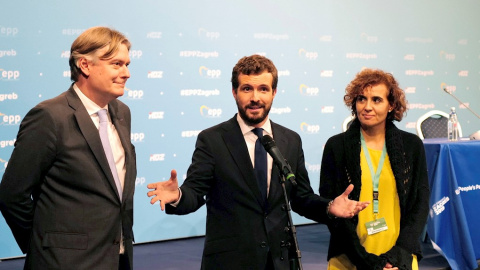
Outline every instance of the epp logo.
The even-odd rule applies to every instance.
[[[0,25],[0,36],[15,36],[17,35],[19,31],[18,28],[14,27],[5,27]]]
[[[300,92],[302,95],[313,96],[317,96],[319,93],[319,88],[313,87],[308,87],[307,85],[303,84],[301,84],[299,88]]]
[[[131,133],[131,141],[134,142],[143,142],[144,138],[145,138],[145,134],[143,133]]]
[[[142,99],[144,94],[144,91],[142,90],[133,90],[125,88],[125,89],[127,92],[127,97],[131,99]]]
[[[320,127],[319,125],[310,125],[304,122],[302,122],[300,126],[302,132],[310,134],[315,134],[319,133]]]
[[[378,37],[374,36],[370,36],[365,33],[362,33],[361,36],[361,38],[367,41],[368,42],[373,43],[377,43],[378,41]]]
[[[220,33],[218,32],[212,32],[208,31],[205,29],[204,28],[200,28],[198,31],[198,35],[200,36],[204,36],[211,39],[218,39],[220,37]]]
[[[440,51],[439,56],[440,54],[440,57],[445,59],[448,60],[452,61],[455,60],[456,57],[455,54],[450,54],[444,51]]]
[[[306,50],[302,48],[303,49],[299,49],[299,53],[298,51],[300,57],[304,57],[310,60],[314,60],[318,58],[318,52],[312,52],[306,51]]]
[[[143,54],[142,50],[130,50],[129,55],[132,59],[137,59],[141,58],[142,54]]]
[[[221,70],[216,70],[210,69],[204,66],[202,66],[199,68],[199,72],[200,76],[210,78],[219,78],[221,74]]]
[[[311,172],[320,172],[320,169],[321,165],[319,164],[310,164],[306,163],[307,170]]]
[[[0,118],[2,122],[1,121],[0,125],[17,125],[19,124],[21,120],[21,116],[19,115],[7,115],[0,112]]]
[[[135,181],[135,186],[141,186],[146,182],[146,178],[144,177],[137,177]]]
[[[217,118],[221,116],[222,114],[222,109],[213,109],[208,107],[204,105],[200,107],[200,112],[202,116],[210,118]]]
[[[6,70],[0,69],[0,80],[4,79],[9,80],[17,80],[20,75],[20,72],[17,70]]]

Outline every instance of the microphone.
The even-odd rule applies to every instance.
[[[266,135],[262,137],[261,142],[265,149],[270,155],[273,159],[274,162],[278,167],[283,176],[287,179],[285,180],[290,180],[293,185],[295,186],[297,185],[295,177],[290,166],[279,150],[275,143],[275,142],[271,136],[267,135]]]
[[[480,116],[473,111],[470,107],[466,105],[454,95],[444,87],[443,90],[447,93],[453,97],[462,105],[472,112],[476,117],[480,119]]]
[[[448,94],[455,98],[458,102],[472,112],[476,117],[480,119],[480,116],[476,113],[468,106],[467,106],[452,93],[445,88],[447,87],[443,87],[443,90]],[[480,129],[469,136],[470,140],[480,140]]]

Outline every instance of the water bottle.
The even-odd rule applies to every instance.
[[[451,107],[451,110],[449,115],[448,124],[448,140],[451,141],[458,141],[459,137],[458,134],[458,121],[455,109],[455,107]]]

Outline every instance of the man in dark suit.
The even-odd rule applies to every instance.
[[[258,176],[261,167],[256,165],[255,144],[259,136],[266,135],[272,136],[278,148],[290,165],[296,177],[296,188],[289,180],[284,184],[293,210],[301,215],[319,222],[327,219],[327,207],[330,201],[315,195],[311,188],[306,168],[300,135],[269,120],[268,114],[275,96],[278,81],[277,70],[270,60],[260,55],[253,55],[239,60],[232,72],[232,93],[238,108],[238,114],[229,120],[201,132],[198,136],[196,146],[186,180],[179,189],[175,169],[168,181],[149,184],[148,188],[153,189],[146,194],[151,197],[152,204],[159,200],[163,211],[166,205],[166,213],[181,215],[195,211],[206,203],[207,211],[206,236],[201,269],[255,269],[289,269],[289,246],[293,244],[290,233],[285,231],[288,224],[288,216],[284,207],[285,201],[278,168],[274,167],[271,156],[266,161],[264,180],[264,192],[258,181],[263,181]],[[348,194],[353,186],[330,204],[330,213],[342,217],[351,217],[368,204],[348,200]],[[258,136],[252,132],[253,128],[262,128]]]
[[[52,99],[44,101],[29,111],[21,123],[14,149],[0,185],[0,208],[21,250],[26,254],[25,269],[132,269],[133,213],[133,200],[136,172],[135,150],[130,141],[131,119],[129,108],[116,98],[123,95],[125,84],[130,75],[128,68],[130,43],[122,33],[105,27],[92,27],[81,34],[72,44],[70,59],[72,85],[69,90]],[[99,122],[100,110],[107,110],[106,125]],[[103,144],[99,131],[104,125],[108,139]],[[103,151],[106,143],[110,145],[110,151]]]

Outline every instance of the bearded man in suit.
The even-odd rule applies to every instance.
[[[297,133],[271,121],[268,115],[277,91],[278,74],[276,68],[270,59],[259,55],[253,55],[240,59],[233,69],[232,76],[232,93],[238,108],[238,113],[229,120],[202,131],[198,136],[191,164],[183,184],[179,189],[176,174],[176,170],[172,170],[170,179],[164,182],[152,183],[146,186],[152,190],[148,192],[152,204],[159,200],[162,210],[166,209],[167,214],[184,215],[195,211],[205,204],[207,208],[207,218],[206,233],[201,269],[226,269],[230,270],[261,269],[271,269],[284,270],[289,269],[289,246],[293,245],[291,235],[284,230],[288,225],[288,215],[284,206],[285,202],[280,171],[274,166],[272,156],[267,156],[265,169],[257,168],[255,161],[255,142],[265,135],[273,137],[279,150],[288,161],[296,178],[296,187],[289,180],[284,183],[292,209],[299,214],[316,221],[321,222],[328,218],[327,213],[345,218],[351,217],[369,204],[348,200],[348,195],[353,186],[349,187],[345,193],[333,200],[324,199],[314,193],[310,185],[305,163],[301,139]],[[258,136],[254,132],[254,128],[262,128]],[[258,175],[263,175],[265,183],[261,184]]]

